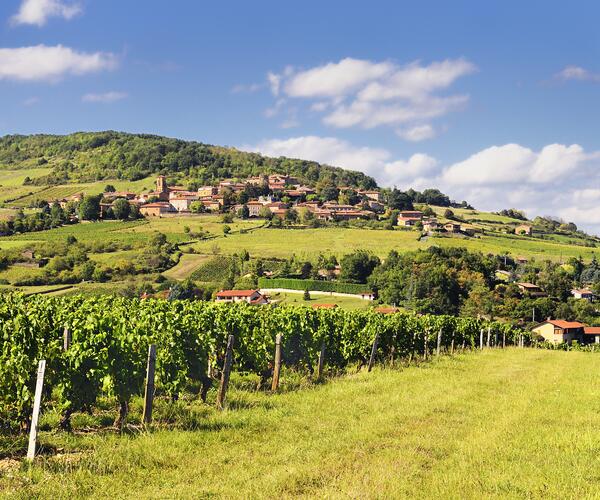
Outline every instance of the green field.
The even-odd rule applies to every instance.
[[[177,265],[163,273],[163,275],[170,279],[182,280],[187,278],[203,263],[210,259],[210,256],[197,254],[183,254],[180,259]]]
[[[206,242],[197,243],[193,247],[200,253],[210,253],[210,249],[217,245],[223,253],[230,254],[245,249],[253,256],[285,258],[291,255],[311,257],[321,253],[340,256],[358,249],[369,250],[383,258],[393,249],[400,252],[427,248],[434,245],[442,247],[465,247],[473,251],[480,251],[484,253],[502,254],[509,253],[515,257],[520,256],[534,257],[538,259],[565,260],[570,256],[590,259],[595,253],[595,248],[583,247],[514,235],[510,237],[484,235],[479,238],[432,237],[418,241],[418,232],[397,230],[393,231],[331,227],[315,229],[258,229],[245,234],[236,234]]]
[[[406,369],[365,371],[333,380],[326,384],[277,395],[241,391],[234,381],[228,400],[231,409],[222,413],[199,403],[183,428],[167,429],[165,422],[149,432],[136,432],[122,437],[109,433],[84,432],[71,435],[42,432],[39,440],[51,451],[29,470],[8,459],[0,470],[0,495],[19,498],[291,498],[594,498],[599,495],[600,435],[597,431],[600,383],[600,355],[589,353],[509,349],[462,355]],[[167,402],[161,402],[160,416],[168,421]]]
[[[272,302],[283,304],[303,305],[310,306],[324,304],[335,304],[342,308],[351,310],[358,309],[367,309],[373,305],[372,301],[363,300],[359,298],[322,295],[319,295],[313,292],[309,301],[305,301],[303,298],[303,292],[296,293],[286,292],[277,292],[268,294]]]

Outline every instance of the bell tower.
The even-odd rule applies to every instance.
[[[167,186],[166,177],[162,175],[161,175],[157,177],[156,184],[156,189],[157,193],[165,193],[168,191]]]

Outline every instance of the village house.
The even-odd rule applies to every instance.
[[[190,212],[190,206],[193,202],[198,200],[198,197],[194,195],[190,196],[179,196],[170,198],[169,202],[174,209],[178,212]]]
[[[517,285],[522,294],[526,295],[530,297],[546,297],[547,295],[540,287],[534,284],[526,282],[521,282],[516,284]]]
[[[586,288],[587,289],[575,289],[571,290],[571,293],[574,298],[587,300],[591,302],[594,301],[595,296],[594,292]]]
[[[427,220],[423,220],[423,230],[427,232],[436,231],[439,227],[438,221],[435,219],[429,219]]]
[[[398,219],[397,225],[399,226],[406,227],[414,227],[417,223],[422,222],[420,218],[409,217],[405,217],[400,216]]]
[[[25,259],[27,259],[26,261],[16,262],[13,265],[16,267],[41,268],[45,266],[50,260],[46,258],[36,258],[34,250],[28,249],[21,252],[21,256]]]
[[[461,229],[461,225],[459,223],[453,222],[448,222],[443,226],[446,231],[452,233],[460,233]]]
[[[199,188],[198,187],[197,194],[199,198],[207,197],[210,197],[218,194],[218,188],[214,186],[203,186]]]
[[[368,218],[370,214],[367,212],[361,210],[351,209],[345,210],[339,210],[333,211],[333,215],[334,219],[339,220],[354,220]]]
[[[423,219],[423,212],[419,211],[400,211],[399,213],[399,217],[414,219],[421,220]]]
[[[145,216],[159,216],[175,212],[175,210],[169,202],[156,202],[140,206],[140,213]]]
[[[532,332],[539,336],[543,340],[556,344],[565,343],[569,344],[575,341],[582,344],[600,343],[600,327],[592,327],[576,321],[571,322],[562,320],[553,320],[549,319],[532,328]]]
[[[380,192],[375,190],[368,190],[364,191],[359,189],[358,194],[376,202],[380,202],[382,201],[382,197]]]
[[[237,302],[245,302],[252,305],[257,305],[268,304],[268,299],[257,290],[222,290],[216,293],[216,302],[228,302],[232,303]]]
[[[515,230],[515,234],[520,235],[526,235],[531,236],[533,233],[533,229],[531,225],[523,224],[516,226]]]

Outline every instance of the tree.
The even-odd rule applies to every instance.
[[[107,193],[112,193],[116,192],[116,191],[115,187],[111,184],[107,184],[104,189],[104,192]]]
[[[100,196],[85,196],[79,204],[78,210],[79,218],[83,220],[90,220],[92,221],[100,219]]]
[[[245,204],[239,209],[238,214],[238,216],[243,219],[248,219],[250,215],[249,209],[247,205]]]
[[[221,218],[221,222],[225,224],[228,224],[233,223],[234,218],[232,213],[225,213]]]
[[[368,252],[363,250],[359,250],[354,253],[345,255],[340,261],[341,269],[340,278],[345,281],[360,283],[365,283],[375,268],[380,264],[380,260],[377,256],[373,255]]]
[[[321,190],[321,195],[325,201],[328,201],[337,200],[337,199],[339,195],[339,190],[334,185],[330,184],[325,187]]]
[[[303,295],[303,300],[307,301],[311,300],[310,292],[309,292],[308,288],[305,288]]]
[[[121,220],[127,220],[130,214],[131,210],[131,206],[127,200],[122,198],[119,198],[113,202],[112,207],[113,213],[115,218]]]
[[[413,210],[413,203],[411,199],[408,194],[399,190],[395,188],[388,194],[388,206],[392,209],[401,210]]]
[[[455,215],[453,211],[449,209],[446,209],[443,214],[444,218],[449,219],[454,219]]]
[[[259,209],[259,217],[263,218],[268,219],[270,220],[273,216],[273,215],[269,207],[268,206],[264,206]]]
[[[50,210],[50,215],[51,221],[53,226],[59,226],[63,224],[66,220],[64,212],[62,208],[59,203],[55,202],[52,206]]]

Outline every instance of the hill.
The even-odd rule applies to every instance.
[[[262,174],[287,174],[307,183],[324,186],[330,184],[337,186],[345,185],[367,189],[376,187],[376,181],[365,174],[304,160],[285,158],[271,158],[255,153],[242,152],[236,149],[152,135],[107,131],[103,132],[80,132],[67,135],[11,135],[0,138],[0,166],[8,170],[41,167],[49,170],[29,182],[36,185],[54,185],[70,183],[88,183],[108,179],[118,179],[126,181],[137,181],[156,174],[166,175],[174,182],[191,179],[200,184],[211,184],[224,178],[245,178]]]

